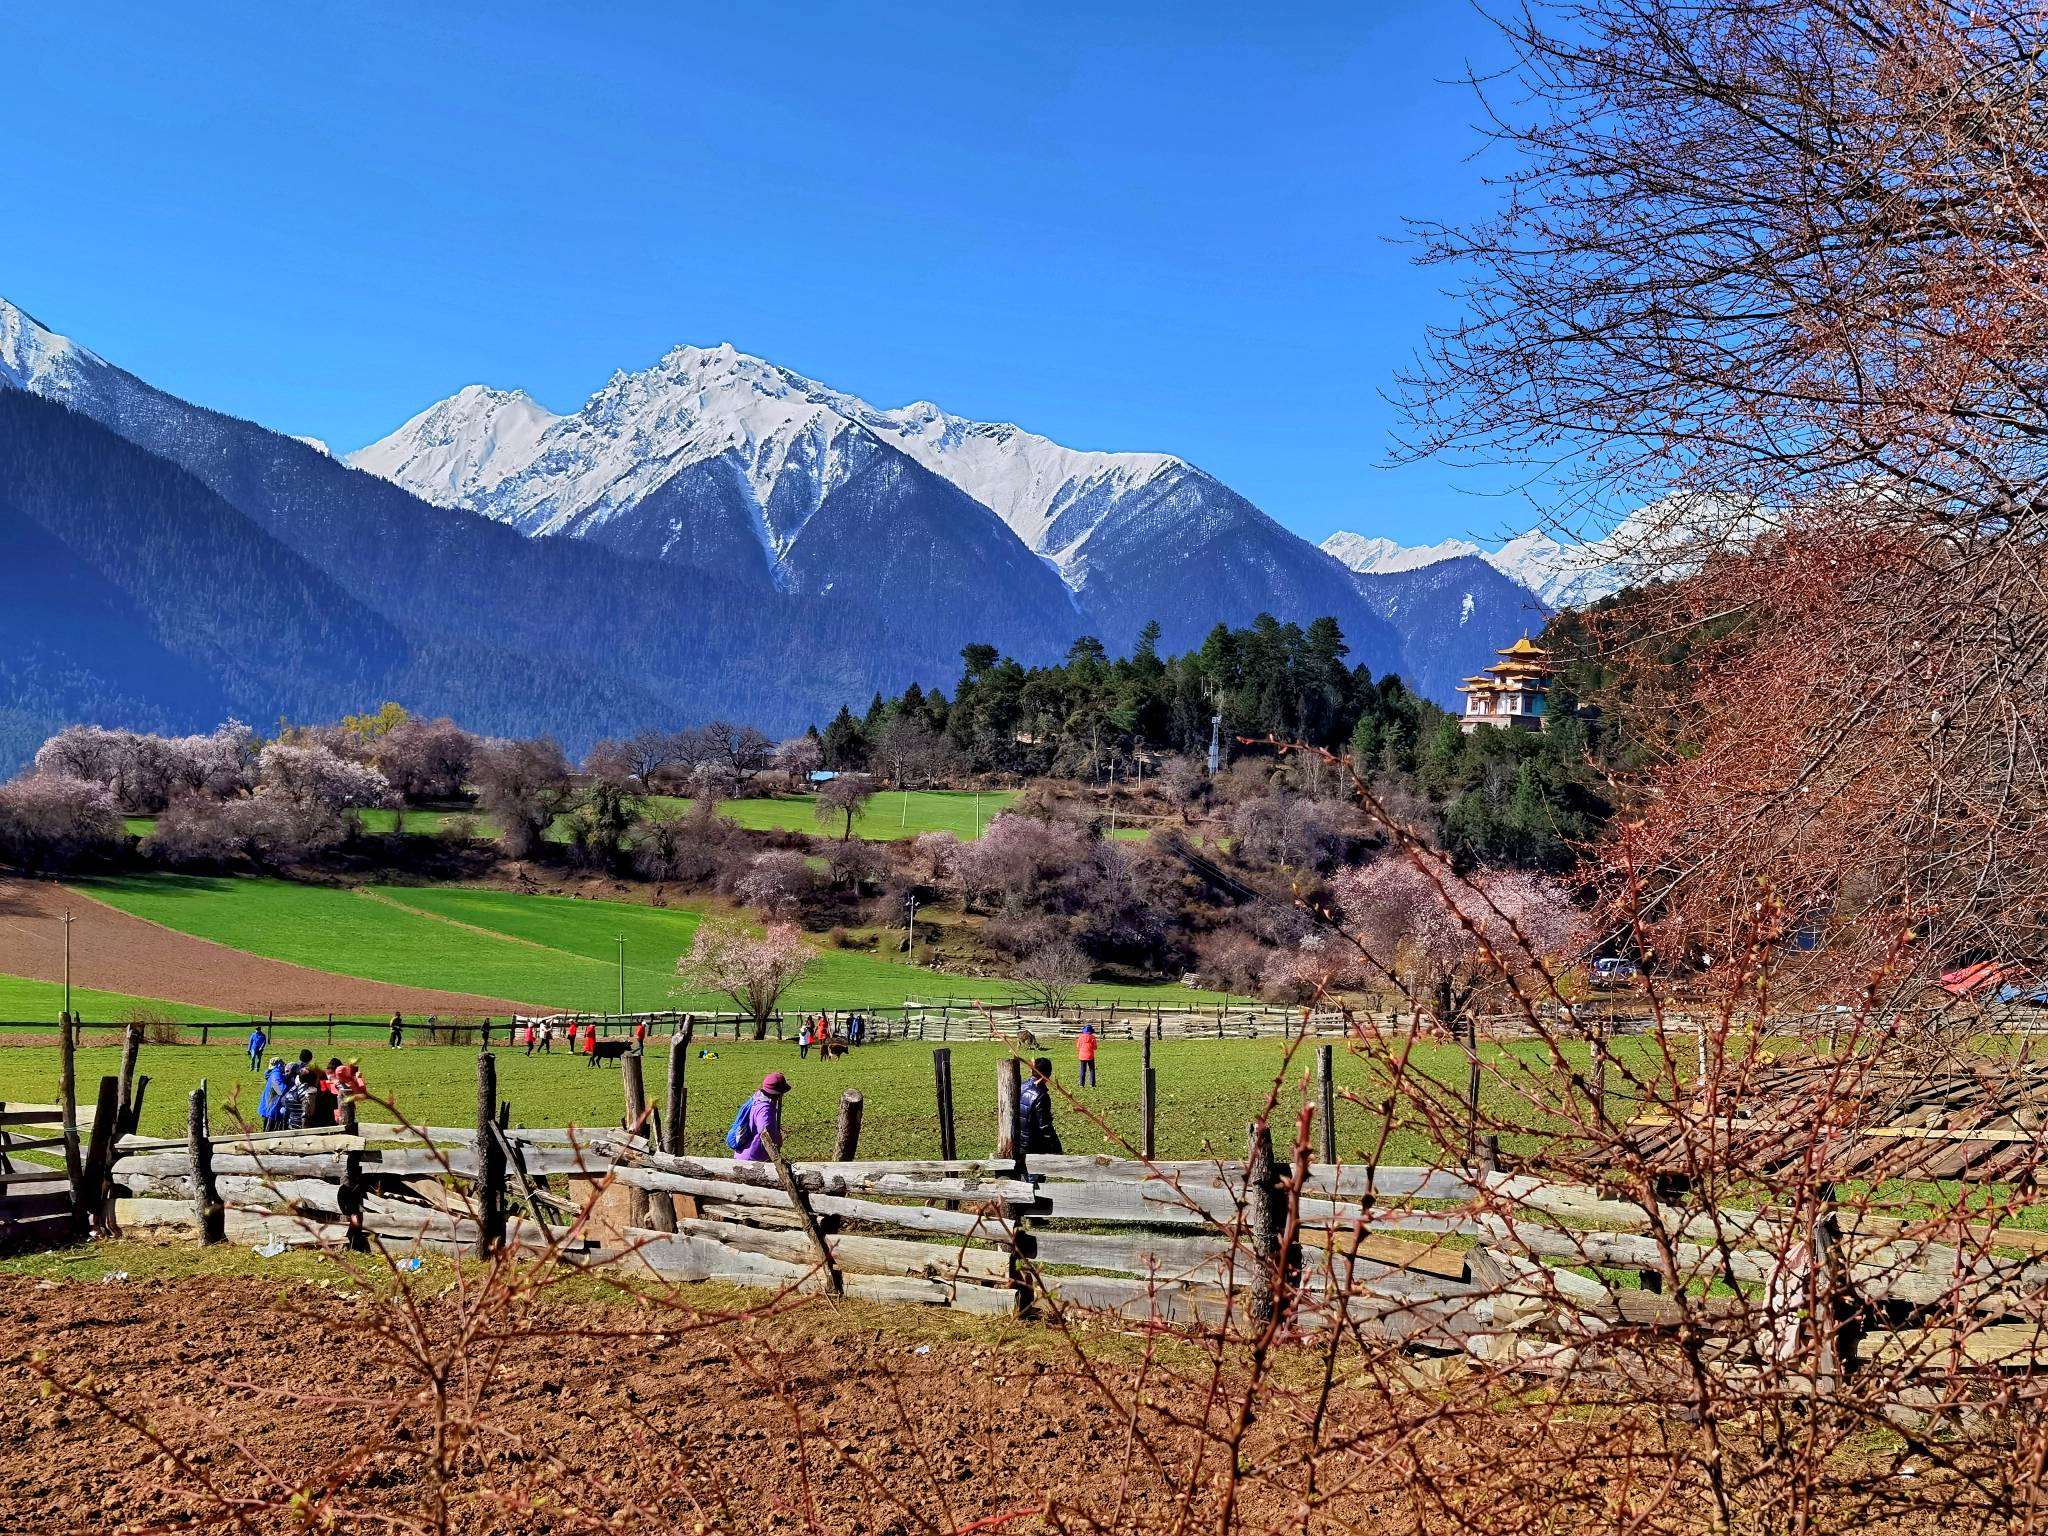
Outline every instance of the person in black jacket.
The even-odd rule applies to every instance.
[[[1049,1058],[1039,1057],[1032,1060],[1030,1075],[1019,1090],[1022,1149],[1025,1155],[1062,1153],[1063,1148],[1053,1120],[1051,1086],[1053,1064]]]

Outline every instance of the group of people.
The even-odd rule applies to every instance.
[[[792,1087],[787,1077],[779,1071],[764,1075],[760,1086],[738,1109],[725,1137],[726,1144],[739,1162],[769,1162],[783,1142],[782,1103]],[[1062,1153],[1063,1147],[1053,1118],[1052,1087],[1054,1065],[1049,1057],[1034,1058],[1019,1093],[1019,1123],[1020,1151],[1025,1155]]]
[[[867,1042],[868,1023],[863,1014],[856,1012],[846,1016],[843,1033],[835,1034],[830,1017],[826,1014],[806,1015],[799,1020],[797,1042],[800,1059],[806,1058],[813,1047],[818,1048],[821,1059]]]
[[[265,1130],[323,1128],[339,1124],[342,1105],[366,1095],[366,1085],[357,1062],[331,1058],[324,1068],[316,1064],[311,1051],[303,1048],[294,1063],[287,1064],[281,1057],[271,1058],[257,1109]]]
[[[552,1054],[552,1048],[557,1036],[557,1025],[551,1020],[528,1020],[518,1026],[518,1037],[525,1055],[530,1056],[537,1050],[544,1054]],[[594,1022],[579,1023],[573,1020],[560,1027],[570,1053],[581,1053],[593,1066],[597,1059],[598,1028]],[[645,1054],[648,1026],[643,1018],[634,1023],[631,1036],[634,1052]]]

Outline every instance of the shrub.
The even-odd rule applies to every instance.
[[[115,850],[126,834],[112,794],[105,786],[60,773],[38,772],[0,787],[0,858],[31,874],[61,871],[90,856]]]

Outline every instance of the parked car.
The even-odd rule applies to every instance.
[[[1625,957],[1602,957],[1594,961],[1591,968],[1591,976],[1596,984],[1609,987],[1623,985],[1636,979],[1640,973],[1638,965],[1632,959]]]

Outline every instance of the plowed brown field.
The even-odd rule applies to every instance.
[[[250,954],[145,921],[72,890],[47,882],[0,879],[0,973],[57,982],[64,976],[63,912],[89,910],[92,920],[73,926],[71,972],[75,985],[249,1014],[382,1016],[398,1010],[410,1014],[511,1014],[521,1006],[508,1000],[396,985],[339,975]]]

